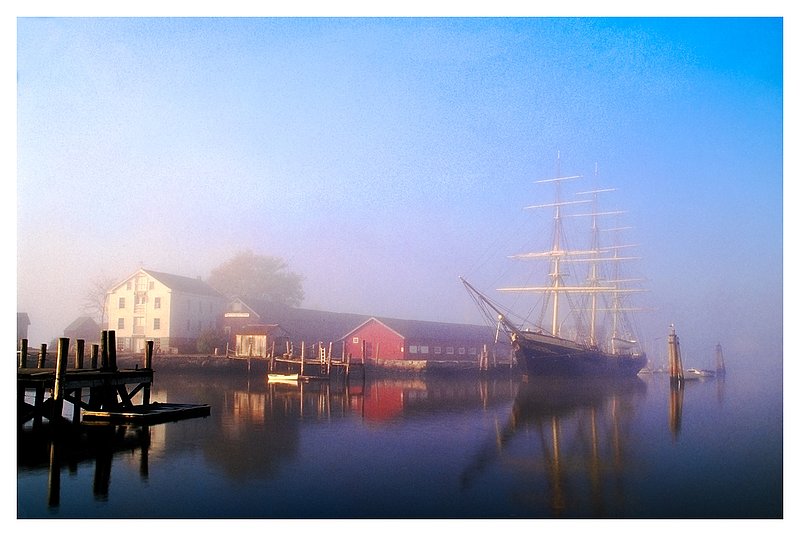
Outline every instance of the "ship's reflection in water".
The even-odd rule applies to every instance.
[[[781,439],[775,404],[749,405],[750,416],[742,419],[739,382],[722,397],[722,383],[697,382],[672,390],[667,376],[618,381],[552,379],[522,382],[512,377],[369,378],[369,382],[317,381],[286,384],[268,382],[265,376],[177,372],[160,374],[151,394],[154,401],[208,404],[212,409],[208,417],[141,427],[95,427],[54,440],[46,433],[18,435],[18,517],[23,518],[317,518],[653,518],[781,516]]]
[[[530,504],[534,512],[548,510],[552,517],[606,517],[611,512],[624,511],[625,491],[620,488],[629,458],[627,453],[631,419],[635,417],[638,401],[646,394],[647,386],[641,379],[550,379],[530,379],[520,384],[510,416],[504,426],[498,428],[493,444],[484,450],[462,476],[462,485],[468,488],[487,466],[498,464],[505,466],[519,486],[513,493],[515,500]],[[609,510],[609,503],[617,503]]]

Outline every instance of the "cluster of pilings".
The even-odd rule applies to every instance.
[[[80,423],[81,409],[114,411],[133,407],[133,398],[142,391],[142,406],[149,406],[153,373],[151,367],[154,341],[147,341],[143,368],[119,370],[116,361],[116,345],[115,332],[103,330],[101,334],[101,343],[91,345],[89,368],[85,368],[85,340],[76,339],[74,367],[68,367],[69,338],[59,338],[55,367],[46,367],[47,344],[41,345],[35,368],[28,365],[28,339],[20,339],[18,355],[18,424],[22,425],[32,419],[35,425],[40,424],[43,418],[47,418],[51,423],[62,424],[64,402],[73,403],[73,423]],[[25,395],[28,390],[35,391],[33,404],[26,402]],[[83,400],[83,389],[90,391],[88,401]],[[136,384],[135,388],[128,393],[127,384]]]

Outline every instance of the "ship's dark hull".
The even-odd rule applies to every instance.
[[[572,377],[634,377],[648,364],[645,354],[608,354],[598,350],[589,349],[562,339],[526,333],[519,337],[514,337],[513,346],[517,361],[531,377],[551,376]]]

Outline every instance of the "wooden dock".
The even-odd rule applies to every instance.
[[[210,406],[202,404],[186,404],[152,403],[148,407],[136,406],[115,411],[97,410],[83,410],[83,422],[90,423],[104,423],[121,424],[125,423],[140,424],[155,424],[197,417],[204,417],[210,415]]]
[[[154,423],[210,415],[210,407],[205,405],[150,404],[150,392],[153,381],[152,359],[153,351],[153,341],[147,341],[143,366],[132,369],[119,369],[116,364],[116,344],[114,331],[102,331],[100,345],[92,345],[90,366],[84,369],[84,340],[76,340],[74,367],[67,367],[69,339],[59,338],[55,367],[45,367],[47,349],[45,344],[41,346],[36,367],[28,367],[27,340],[21,339],[18,354],[17,388],[18,392],[18,426],[22,427],[32,420],[34,426],[41,424],[44,418],[54,425],[80,424],[81,419],[92,422],[140,422]],[[72,421],[64,417],[64,402],[72,403]],[[34,395],[32,403],[25,399],[30,394]],[[88,399],[83,398],[88,391]]]
[[[286,373],[298,373],[300,381],[328,381],[333,376],[343,376],[348,383],[352,373],[357,372],[363,384],[365,380],[365,365],[363,359],[354,361],[349,355],[338,360],[333,358],[332,343],[327,347],[321,342],[311,347],[316,349],[310,357],[306,355],[305,342],[302,342],[300,356],[295,356],[291,347],[287,343],[287,352],[282,355],[276,355],[274,346],[268,358],[268,369],[270,373],[277,373],[279,367]]]

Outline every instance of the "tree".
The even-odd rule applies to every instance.
[[[250,300],[266,301],[295,307],[300,305],[304,297],[302,286],[303,277],[296,273],[288,271],[286,263],[281,259],[277,257],[254,254],[251,250],[241,252],[212,271],[208,283],[217,290],[228,297],[239,297],[245,301]]]
[[[198,352],[202,354],[211,354],[216,349],[221,350],[225,350],[226,346],[226,337],[223,331],[212,327],[201,332],[197,340],[196,347]]]
[[[106,276],[99,276],[92,280],[85,293],[82,306],[83,312],[99,322],[101,327],[105,325],[106,303],[107,292],[108,293],[115,281],[111,278]]]

